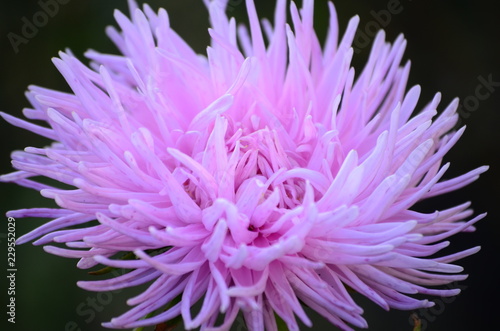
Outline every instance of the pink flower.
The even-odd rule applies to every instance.
[[[367,327],[362,308],[355,303],[346,288],[359,292],[384,308],[413,309],[432,306],[432,302],[413,298],[414,294],[453,296],[460,291],[438,286],[465,279],[461,267],[450,263],[479,251],[478,247],[444,257],[433,257],[450,242],[442,241],[455,233],[473,230],[473,224],[485,215],[472,218],[468,203],[429,214],[410,209],[418,201],[461,188],[478,178],[488,167],[479,168],[457,178],[442,180],[449,165],[441,160],[465,130],[451,131],[457,121],[457,99],[438,114],[439,94],[412,118],[421,89],[418,85],[405,92],[410,64],[400,65],[406,42],[401,36],[391,45],[385,42],[383,31],[377,35],[367,65],[357,76],[350,64],[353,53],[351,46],[359,19],[354,16],[339,43],[335,9],[330,3],[330,30],[323,48],[313,29],[313,0],[304,0],[300,11],[290,3],[292,27],[286,24],[287,0],[278,0],[274,24],[259,20],[252,0],[247,1],[250,31],[225,16],[226,1],[205,1],[210,13],[212,42],[205,57],[197,54],[170,28],[166,11],[155,13],[147,5],[142,12],[131,2],[132,20],[117,12],[115,16],[122,32],[110,28],[107,33],[124,55],[110,55],[89,51],[86,55],[92,62],[89,69],[71,54],[63,53],[54,62],[74,92],[69,94],[32,86],[27,96],[34,107],[23,112],[28,119],[46,121],[43,127],[2,113],[5,121],[56,141],[46,148],[29,147],[11,154],[16,172],[1,176],[1,180],[39,190],[44,197],[54,199],[60,208],[38,208],[9,211],[11,217],[47,217],[53,220],[18,239],[19,244],[33,240],[51,254],[80,259],[77,267],[87,269],[99,264],[132,270],[112,279],[80,282],[78,286],[91,291],[107,291],[152,282],[145,292],[127,301],[134,308],[103,325],[112,328],[131,328],[162,323],[181,316],[185,329],[228,330],[241,311],[250,330],[277,330],[276,315],[292,330],[299,330],[296,317],[309,327],[312,323],[302,308],[305,304],[345,331],[352,327]],[[58,188],[30,179],[42,175],[74,188]],[[123,252],[134,252],[136,259],[122,259]],[[195,314],[191,306],[201,301],[201,310]],[[67,248],[46,244],[63,242]]]

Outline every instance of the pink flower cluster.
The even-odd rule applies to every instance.
[[[52,254],[79,259],[78,268],[91,268],[99,264],[132,270],[112,279],[79,282],[79,287],[94,291],[106,291],[149,283],[148,289],[127,301],[133,308],[103,325],[112,328],[131,328],[162,323],[181,316],[185,329],[228,330],[241,311],[250,330],[277,330],[277,315],[291,331],[300,329],[296,317],[309,327],[313,324],[302,308],[305,304],[343,330],[352,330],[350,326],[367,327],[362,308],[355,303],[346,287],[362,294],[384,308],[413,309],[432,306],[432,301],[415,299],[414,294],[452,296],[460,291],[438,286],[465,279],[460,266],[451,263],[478,251],[478,247],[436,259],[435,255],[450,243],[443,240],[459,232],[473,230],[473,224],[485,215],[472,218],[468,203],[427,214],[410,208],[418,201],[461,188],[475,180],[488,167],[481,167],[454,179],[442,179],[449,166],[441,161],[464,131],[450,132],[457,121],[457,99],[438,114],[439,93],[418,113],[419,85],[407,90],[410,63],[401,64],[406,42],[401,36],[392,44],[385,42],[383,32],[378,33],[364,70],[356,74],[350,63],[354,52],[351,47],[359,19],[354,16],[340,42],[334,6],[330,3],[330,29],[323,47],[313,29],[313,0],[304,0],[302,10],[284,0],[278,0],[274,23],[259,20],[253,1],[246,1],[250,25],[248,29],[225,16],[226,1],[205,1],[211,18],[211,42],[206,55],[196,54],[170,27],[166,11],[153,12],[147,5],[142,12],[131,1],[131,19],[116,11],[120,32],[111,27],[107,32],[123,55],[111,55],[88,51],[89,68],[68,52],[53,61],[72,89],[72,94],[31,86],[27,95],[33,106],[23,112],[28,119],[44,121],[48,126],[40,126],[2,113],[5,121],[54,140],[51,146],[12,153],[14,172],[0,179],[38,190],[43,196],[54,200],[60,208],[38,208],[9,211],[11,217],[45,217],[54,219],[17,240],[19,244],[32,240]],[[35,176],[47,177],[73,187],[64,189],[36,182]],[[133,252],[133,259],[120,259],[124,252]],[[192,307],[198,302],[201,308],[194,315]]]

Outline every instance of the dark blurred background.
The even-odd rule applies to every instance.
[[[453,177],[485,164],[492,167],[479,181],[459,191],[421,204],[421,208],[431,210],[447,207],[471,200],[476,213],[489,212],[487,218],[480,222],[475,233],[461,234],[453,237],[450,253],[478,245],[483,247],[479,253],[460,262],[471,276],[458,285],[464,292],[454,299],[438,299],[437,307],[426,312],[418,311],[426,330],[499,330],[498,316],[500,289],[498,275],[500,246],[498,216],[500,177],[499,173],[500,105],[500,40],[499,7],[496,1],[448,0],[437,1],[385,0],[336,0],[340,28],[343,32],[349,18],[358,13],[362,19],[354,46],[357,50],[353,63],[358,73],[366,59],[371,43],[371,29],[383,26],[390,41],[403,32],[408,40],[406,59],[412,59],[410,85],[420,84],[422,88],[421,106],[427,103],[438,90],[443,94],[443,107],[457,95],[462,101],[462,123],[468,126],[463,137],[446,158],[452,165],[446,177]],[[58,12],[17,46],[17,53],[8,37],[11,32],[22,38],[22,29],[26,21],[43,20],[39,13],[46,1],[3,1],[0,13],[0,110],[21,117],[21,110],[29,105],[23,94],[30,83],[58,90],[69,90],[50,60],[60,50],[69,48],[81,59],[84,51],[91,48],[104,52],[118,52],[104,34],[104,28],[114,23],[112,12],[116,8],[126,11],[126,0],[97,1],[59,0]],[[7,285],[5,276],[1,276],[0,291],[2,297],[0,330],[102,330],[100,323],[125,311],[125,299],[138,293],[138,289],[116,293],[99,295],[79,289],[76,285],[77,280],[90,278],[85,272],[74,267],[77,261],[48,255],[39,247],[26,244],[16,247],[17,278],[16,283],[16,325],[6,324]],[[162,6],[168,10],[173,28],[200,53],[204,51],[209,39],[206,30],[208,23],[207,13],[201,0],[171,1],[149,1],[153,9]],[[33,134],[11,126],[0,121],[0,174],[11,172],[9,153],[28,146],[40,147],[49,143]],[[411,312],[392,311],[388,313],[360,298],[371,330],[398,331],[413,330],[409,321]],[[0,189],[0,215],[4,215],[6,210],[53,205],[36,192],[9,184],[1,184]],[[328,17],[326,1],[316,0],[316,26],[321,39],[325,36]],[[7,217],[0,216],[1,265],[5,271],[7,262]],[[15,232],[19,236],[42,224],[39,219],[18,219]],[[244,1],[231,0],[229,14],[241,21],[246,21]],[[260,16],[272,17],[274,1],[256,1]],[[476,90],[485,81],[491,80],[488,96],[478,95]],[[316,315],[314,329],[333,330]],[[382,10],[394,12],[389,17],[382,15]]]

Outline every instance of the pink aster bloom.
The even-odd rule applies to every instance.
[[[457,121],[457,99],[438,113],[439,93],[412,118],[420,93],[419,85],[407,90],[410,63],[401,64],[406,43],[401,35],[392,45],[384,41],[384,32],[378,33],[366,66],[358,75],[350,65],[358,17],[353,17],[339,43],[335,7],[330,3],[330,29],[323,48],[313,29],[313,0],[304,0],[302,10],[284,0],[277,1],[274,23],[259,20],[252,0],[246,2],[250,24],[248,29],[225,16],[226,1],[205,1],[211,18],[211,44],[206,55],[196,54],[170,27],[166,11],[153,12],[147,5],[142,11],[131,1],[131,20],[118,11],[115,16],[121,31],[110,28],[107,32],[123,55],[110,55],[89,51],[90,69],[68,52],[53,61],[72,89],[72,94],[31,86],[27,95],[34,107],[23,112],[28,119],[46,121],[43,127],[2,113],[5,121],[55,141],[46,148],[29,147],[11,154],[16,171],[0,179],[40,191],[43,196],[54,200],[60,208],[38,208],[9,211],[11,217],[42,217],[54,219],[17,240],[19,244],[33,240],[51,254],[79,259],[78,268],[91,268],[99,264],[132,270],[112,279],[79,282],[79,287],[94,291],[107,291],[149,283],[149,289],[127,301],[133,308],[103,325],[110,328],[130,328],[158,324],[181,316],[185,329],[228,330],[241,311],[250,330],[277,330],[276,315],[292,330],[299,330],[297,318],[309,327],[313,324],[302,308],[306,305],[343,330],[368,326],[346,287],[360,293],[384,308],[413,309],[433,306],[432,301],[415,299],[414,294],[453,296],[460,291],[438,286],[465,279],[460,266],[451,263],[478,251],[478,247],[436,258],[436,254],[450,243],[444,239],[461,231],[470,231],[483,214],[473,218],[468,203],[429,214],[410,209],[416,202],[460,188],[477,179],[484,166],[454,179],[442,179],[449,166],[441,161],[465,130],[451,131]],[[32,180],[36,176],[44,176],[73,187],[63,189]],[[133,252],[136,258],[120,259],[124,252]],[[199,301],[200,311],[191,308]],[[65,244],[66,248],[48,243]]]

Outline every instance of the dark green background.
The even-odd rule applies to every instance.
[[[499,295],[498,274],[500,246],[498,218],[499,178],[498,146],[500,135],[500,88],[487,99],[480,102],[479,108],[462,121],[468,127],[464,136],[445,159],[453,163],[446,177],[455,176],[487,163],[492,167],[479,181],[460,191],[422,204],[422,208],[430,210],[451,206],[472,199],[476,212],[489,211],[489,216],[478,224],[477,233],[461,234],[452,239],[451,252],[478,245],[484,247],[479,253],[460,262],[471,277],[459,285],[466,288],[458,298],[429,313],[427,330],[498,330]],[[494,81],[500,81],[499,58],[500,26],[498,22],[500,11],[495,1],[450,0],[438,1],[401,0],[402,12],[391,17],[391,21],[385,29],[391,41],[402,31],[408,40],[406,59],[412,59],[411,84],[421,84],[423,90],[421,106],[427,103],[436,91],[443,92],[443,106],[457,96],[463,99],[475,93],[479,75],[486,78],[491,74]],[[23,16],[30,20],[40,7],[37,1],[3,1],[0,13],[0,110],[21,117],[21,109],[29,105],[23,95],[29,83],[66,91],[66,85],[49,60],[61,49],[69,48],[79,57],[88,47],[105,52],[117,52],[104,34],[104,27],[114,23],[112,13],[114,8],[126,9],[126,1],[70,0],[67,4],[61,5],[58,13],[25,45],[21,45],[16,55],[7,38],[9,32],[20,34]],[[6,308],[1,309],[0,330],[65,330],[65,326],[73,320],[83,331],[101,329],[99,322],[106,321],[123,311],[125,298],[137,294],[137,289],[105,297],[81,290],[75,284],[77,280],[90,278],[86,273],[73,267],[76,261],[57,257],[45,253],[41,248],[27,244],[16,247],[17,264],[16,297],[17,306],[16,325],[6,324]],[[208,41],[207,26],[207,14],[201,0],[169,1],[149,1],[154,9],[161,5],[168,10],[173,27],[199,52],[203,52]],[[33,134],[10,126],[2,121],[0,125],[0,173],[8,173],[11,169],[9,161],[10,151],[28,146],[42,146],[48,143]],[[2,184],[0,188],[0,215],[4,215],[7,210],[33,206],[51,205],[49,201],[40,197],[38,193],[9,184]],[[350,17],[356,14],[361,16],[361,29],[375,20],[369,11],[386,9],[389,1],[351,0],[336,0],[336,4],[342,32]],[[398,331],[412,330],[408,320],[410,312],[386,312],[362,300],[371,330]],[[326,1],[316,0],[318,34],[324,37],[327,19]],[[0,229],[0,268],[5,269],[7,259],[5,234],[7,229],[5,216]],[[76,309],[89,298],[100,300],[104,310],[92,316],[84,307],[78,314]],[[19,219],[17,223],[18,236],[41,224],[41,220]],[[271,17],[275,1],[256,1],[261,16]],[[229,14],[245,21],[245,5],[239,3]],[[369,50],[369,46],[355,57],[354,64],[359,72]],[[6,289],[5,276],[1,277],[0,288],[3,308],[6,303]],[[315,316],[315,330],[332,330],[322,320]]]

